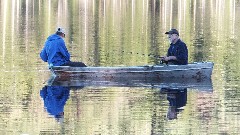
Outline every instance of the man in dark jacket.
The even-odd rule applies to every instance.
[[[86,65],[84,63],[80,62],[71,62],[70,59],[70,55],[66,47],[65,43],[63,39],[65,36],[65,34],[64,29],[63,29],[59,27],[57,30],[55,34],[50,35],[45,43],[44,47],[41,52],[40,55],[41,59],[45,62],[48,62],[49,65],[58,66],[65,66],[82,67],[86,67]]]
[[[184,65],[188,64],[188,50],[186,44],[182,41],[180,40],[179,36],[179,32],[175,29],[171,29],[171,30],[165,33],[166,34],[168,34],[169,42],[170,42],[170,46],[168,50],[167,56],[165,56],[161,59],[165,62],[168,62],[169,64],[180,65]]]

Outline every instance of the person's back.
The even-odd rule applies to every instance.
[[[48,64],[53,64],[53,66],[59,66],[64,64],[70,61],[70,54],[69,54],[64,42],[64,40],[59,35],[55,34],[52,35],[48,37],[44,47],[40,54],[40,58],[41,57],[43,61],[48,62]]]
[[[65,43],[63,39],[65,36],[65,34],[64,29],[58,27],[56,33],[48,37],[45,43],[44,47],[41,52],[40,55],[41,59],[45,62],[48,62],[49,65],[56,66],[64,66],[81,67],[86,67],[86,65],[84,63],[80,62],[71,62],[70,59],[70,55],[66,47]]]

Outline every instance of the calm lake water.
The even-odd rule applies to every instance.
[[[0,134],[27,134],[31,135],[42,134],[75,134],[92,135],[96,134],[117,135],[183,134],[238,134],[240,130],[240,73],[239,68],[240,64],[240,0],[234,0],[68,0],[0,0],[0,40],[1,44],[0,51],[0,60],[2,64],[0,75]],[[89,66],[125,66],[152,65],[157,64],[159,60],[150,56],[157,55],[165,55],[169,45],[165,32],[172,28],[178,28],[181,39],[187,44],[189,52],[189,62],[210,61],[215,63],[212,78],[212,90],[206,90],[190,88],[183,92],[183,106],[177,114],[177,118],[170,120],[165,117],[171,108],[167,99],[170,94],[160,93],[160,89],[155,87],[101,86],[89,86],[81,88],[62,88],[61,86],[53,88],[57,91],[64,91],[65,98],[61,100],[60,106],[64,107],[64,118],[56,118],[52,115],[57,108],[52,110],[43,106],[51,106],[55,101],[46,102],[42,98],[51,87],[45,87],[50,76],[47,64],[41,61],[39,54],[47,37],[54,32],[58,25],[66,29],[66,36],[65,41],[74,61],[82,61]]]

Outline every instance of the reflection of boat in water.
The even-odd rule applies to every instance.
[[[209,78],[201,80],[201,81],[193,79],[171,79],[171,78],[163,80],[153,79],[154,78],[146,79],[148,78],[142,79],[138,79],[129,77],[128,79],[124,78],[110,78],[112,79],[106,78],[99,78],[99,77],[88,79],[84,79],[80,77],[67,77],[69,78],[63,77],[57,77],[51,76],[49,80],[48,81],[48,85],[51,86],[59,86],[80,87],[86,87],[90,86],[97,87],[141,87],[162,88],[171,88],[173,89],[178,88],[176,89],[183,88],[189,88],[198,89],[204,91],[212,91],[212,82]]]
[[[208,78],[211,78],[213,66],[213,62],[200,62],[196,63],[192,63],[187,65],[164,65],[166,64],[158,65],[141,66],[119,67],[79,67],[59,66],[55,66],[51,67],[51,70],[54,75],[60,77],[77,77],[83,79],[89,80],[97,78],[104,79],[102,78],[113,79],[128,79],[129,77],[136,80],[137,79],[154,79],[163,80],[175,78],[176,79],[191,79],[200,80]]]

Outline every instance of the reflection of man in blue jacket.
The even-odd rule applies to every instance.
[[[186,44],[180,40],[179,36],[179,32],[175,29],[171,29],[171,30],[165,33],[166,34],[168,34],[169,42],[170,42],[170,46],[168,50],[167,56],[163,57],[162,59],[164,62],[168,62],[169,64],[180,65],[184,65],[188,64],[188,50]]]
[[[69,87],[55,86],[44,86],[40,92],[40,95],[44,101],[44,106],[49,114],[54,116],[57,120],[60,120],[64,115],[64,106],[69,97],[70,89]]]
[[[45,41],[45,45],[40,54],[41,59],[45,62],[48,62],[49,65],[58,66],[67,66],[82,67],[86,67],[86,65],[84,63],[80,62],[71,62],[70,59],[70,55],[66,47],[65,43],[63,39],[65,36],[65,34],[64,29],[60,28],[58,28],[55,34],[51,35],[48,37],[46,43]]]

